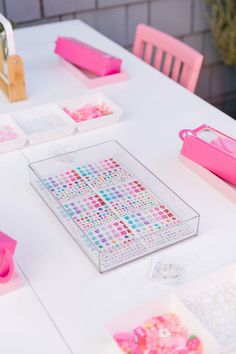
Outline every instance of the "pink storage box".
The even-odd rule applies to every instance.
[[[180,131],[179,136],[184,141],[181,154],[207,169],[220,177],[234,185],[236,185],[236,140],[207,125],[203,125],[194,130],[185,129]]]
[[[55,53],[71,63],[79,67],[87,70],[99,76],[104,76],[119,73],[121,69],[122,60],[111,55],[107,54],[88,45],[73,38],[62,37],[58,37],[55,48]]]
[[[107,85],[123,82],[127,80],[128,78],[128,73],[124,71],[115,74],[103,76],[99,76],[92,73],[84,69],[80,69],[66,60],[61,57],[60,56],[60,61],[62,64],[64,66],[79,80],[87,87],[90,88],[94,88]]]
[[[205,168],[194,162],[188,158],[187,158],[181,154],[180,155],[180,160],[184,165],[186,167],[196,174],[205,181],[212,187],[227,198],[228,199],[235,204],[236,204],[236,186],[233,185],[227,182]]]

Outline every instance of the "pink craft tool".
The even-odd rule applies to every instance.
[[[78,39],[63,37],[58,37],[55,48],[55,53],[71,63],[79,67],[87,70],[95,74],[100,76],[104,76],[119,73],[121,69],[122,60],[111,55],[103,52],[89,45],[77,40]]]
[[[181,152],[181,154],[198,164],[204,167],[218,176],[236,186],[236,140],[209,126],[204,124],[194,130],[186,129],[180,131],[179,136],[184,142]]]
[[[17,242],[9,236],[4,233],[5,232],[0,231],[0,247],[8,250],[11,254],[13,257],[16,248]]]
[[[14,264],[12,255],[10,251],[4,248],[0,248],[0,284],[2,283],[6,283],[10,281],[13,275],[14,271]]]
[[[14,273],[14,264],[13,257],[15,250],[17,242],[13,239],[1,231],[0,232],[0,283],[6,283],[11,280],[12,277]]]

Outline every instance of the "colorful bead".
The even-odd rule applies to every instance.
[[[16,139],[18,136],[13,129],[13,128],[7,125],[4,125],[0,126],[0,142],[4,142],[10,140]]]
[[[115,334],[114,338],[124,353],[129,354],[139,353],[146,354],[203,354],[203,347],[199,338],[193,335],[189,335],[188,331],[183,327],[178,317],[174,314],[168,314],[151,318],[145,322],[144,327],[140,326],[134,329],[132,333],[122,333],[122,342],[121,344],[120,336]]]
[[[106,103],[103,102],[95,105],[91,104],[87,104],[80,108],[73,110],[69,108],[65,107],[64,110],[74,121],[78,123],[108,115],[112,113],[112,112],[109,107]]]
[[[185,304],[202,323],[223,347],[235,345],[236,331],[236,287],[234,283],[228,282],[223,284],[214,286],[209,288],[194,292],[191,296],[185,297],[182,299]],[[197,340],[193,338],[193,343],[190,338],[189,346],[193,346]]]

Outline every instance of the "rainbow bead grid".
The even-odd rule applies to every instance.
[[[46,186],[63,205],[67,216],[71,223],[79,226],[87,236],[82,236],[84,244],[91,249],[102,251],[117,250],[117,257],[125,257],[126,253],[131,257],[135,258],[135,252],[142,254],[146,246],[145,242],[139,243],[140,237],[145,237],[154,233],[159,234],[166,226],[178,224],[179,221],[172,212],[113,158],[108,158],[98,162],[80,166],[74,169],[66,171],[56,176],[47,178],[44,182]],[[106,258],[107,265],[110,261],[115,261],[113,253],[108,252]],[[133,251],[129,246],[134,244]],[[172,241],[174,236],[172,232]]]
[[[77,198],[87,194],[92,193],[92,190],[86,182],[81,177],[76,170],[70,170],[63,172],[59,175],[45,179],[44,178],[44,183],[48,189],[52,192],[57,199],[63,203],[69,200]]]
[[[106,203],[97,195],[92,195],[82,199],[74,201],[64,205],[64,207],[68,213],[75,221],[84,231],[88,231],[92,228],[103,226],[103,224],[110,222],[118,218],[116,216]]]
[[[95,229],[89,232],[88,233],[89,238],[94,242],[97,247],[101,250],[105,248],[110,250],[110,246],[116,247],[120,247],[122,245],[128,245],[134,237],[134,235],[125,223],[121,220],[114,221],[102,227],[98,228]]]
[[[115,186],[105,189],[99,191],[99,192],[103,198],[120,217],[124,217],[125,215],[129,215],[134,213],[140,210],[153,207],[157,207],[160,203],[155,196],[148,191],[143,185],[136,180],[134,180],[122,185]]]
[[[82,178],[89,184],[91,188],[100,189],[107,186],[121,184],[126,182],[130,179],[133,179],[133,176],[119,164],[116,160],[112,158],[108,158],[97,163],[90,164],[81,166],[82,167],[77,167],[77,169]]]
[[[158,231],[171,224],[178,223],[177,219],[172,212],[170,212],[162,203],[157,207],[156,207],[142,211],[137,212],[133,214],[127,215],[123,218],[128,225],[131,230],[136,234],[140,236],[144,236]]]

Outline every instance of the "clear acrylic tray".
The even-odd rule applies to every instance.
[[[75,240],[101,273],[138,258],[198,234],[199,214],[179,197],[150,171],[127,151],[117,141],[110,141],[83,149],[29,164],[31,183]]]

